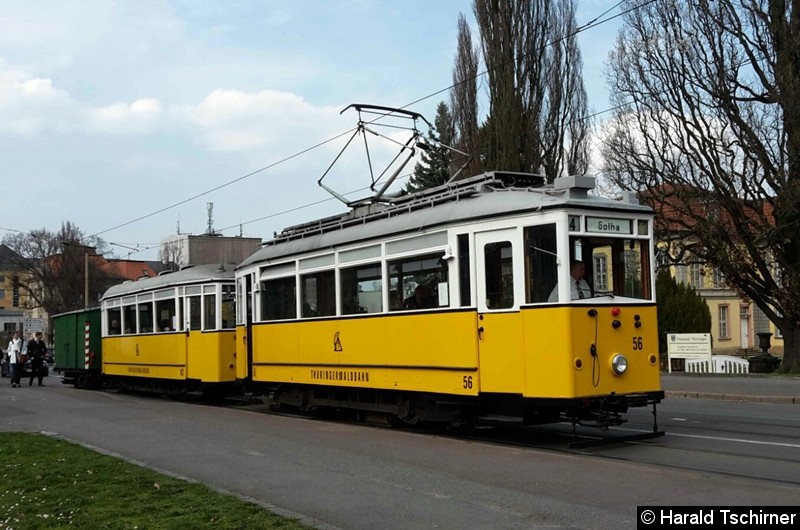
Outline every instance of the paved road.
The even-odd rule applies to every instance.
[[[791,403],[800,404],[800,376],[782,376],[755,374],[744,376],[734,376],[699,374],[674,374],[662,374],[662,387],[666,392],[667,397],[679,397],[717,399],[740,401],[778,403],[786,404]]]
[[[295,515],[320,528],[371,529],[439,528],[504,529],[530,528],[571,529],[636,528],[635,506],[659,504],[735,505],[796,504],[799,488],[768,482],[541,450],[474,442],[390,430],[260,414],[228,408],[214,408],[159,399],[73,389],[59,385],[51,376],[46,387],[11,389],[6,380],[0,380],[0,431],[49,432],[153,468],[195,480],[255,501],[280,513]]]

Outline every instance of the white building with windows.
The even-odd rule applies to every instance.
[[[231,237],[215,234],[207,235],[177,234],[168,237],[160,242],[160,260],[166,264],[173,264],[179,269],[188,265],[225,264],[238,264],[261,248],[262,239],[258,238],[238,237]]]

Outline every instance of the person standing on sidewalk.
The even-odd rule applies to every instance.
[[[19,332],[15,331],[13,333],[12,340],[8,343],[7,353],[9,360],[9,374],[11,381],[12,387],[18,387],[19,383],[22,365],[22,356],[24,345],[24,341],[20,339]]]
[[[28,356],[31,361],[31,373],[29,381],[29,387],[33,384],[34,378],[38,377],[38,386],[43,386],[43,369],[44,357],[47,350],[46,345],[42,339],[42,332],[36,332],[34,339],[31,339],[28,343]]]

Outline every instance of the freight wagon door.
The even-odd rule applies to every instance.
[[[78,316],[73,313],[57,316],[54,320],[55,333],[54,336],[54,353],[56,366],[62,369],[72,369],[83,368],[83,351],[78,349],[83,343],[83,328],[78,329]],[[81,362],[80,367],[77,363],[77,357],[79,350],[81,355]]]
[[[522,282],[522,250],[521,239],[517,229],[504,229],[475,234],[478,323],[479,372],[480,392],[522,393],[524,371],[522,349],[522,322],[519,308]]]

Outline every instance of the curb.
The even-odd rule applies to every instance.
[[[800,396],[759,396],[735,394],[718,393],[687,391],[665,391],[665,397],[674,398],[693,398],[719,400],[742,402],[754,402],[780,404],[800,404]]]

